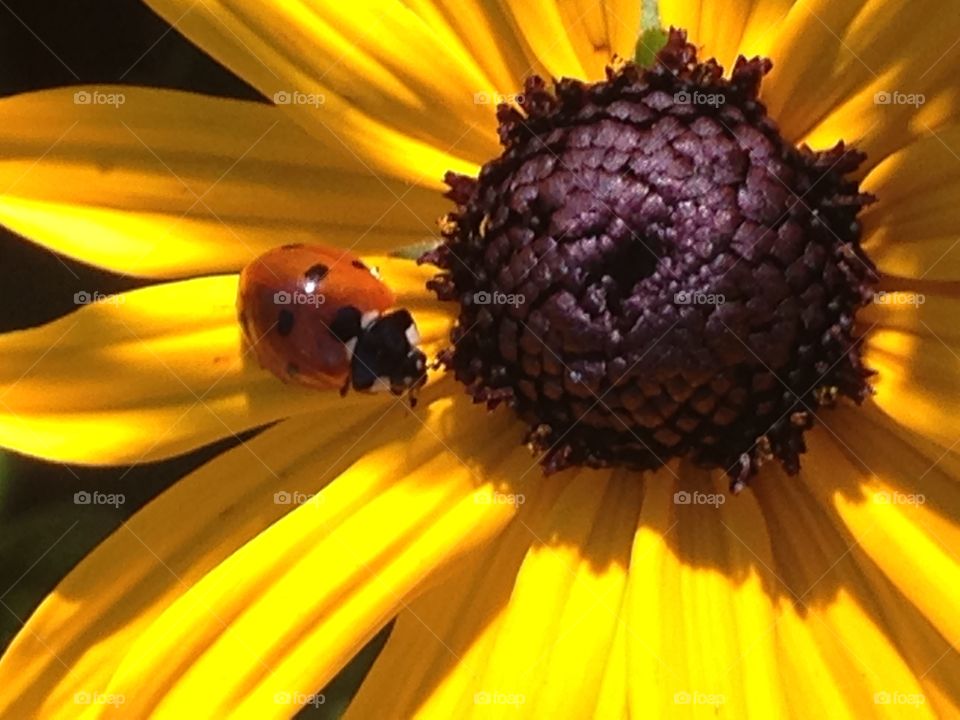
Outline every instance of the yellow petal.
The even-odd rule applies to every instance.
[[[619,718],[623,720],[629,719],[628,698],[628,687],[631,680],[628,676],[627,655],[627,642],[628,624],[625,618],[625,613],[621,612],[613,642],[605,664],[596,707],[593,716],[596,720]]]
[[[953,281],[960,277],[957,248],[960,243],[960,212],[956,200],[960,191],[960,124],[954,124],[935,130],[931,129],[918,139],[884,159],[864,178],[863,189],[876,195],[879,201],[867,209],[862,216],[864,225],[864,246],[869,255],[884,273],[902,277]]]
[[[731,0],[709,0],[702,3],[699,28],[695,42],[703,42],[705,56],[715,56],[728,71],[740,54],[750,58],[759,55],[768,55],[771,51],[771,39],[776,37],[779,26],[789,12],[794,0]]]
[[[923,198],[927,193],[941,189],[946,184],[951,185],[956,192],[956,184],[960,179],[960,123],[953,123],[934,132],[929,132],[888,156],[871,169],[863,181],[863,189],[878,196],[882,201],[868,208],[864,215],[879,226],[889,221],[889,213],[895,210],[906,213],[910,205]]]
[[[640,34],[642,3],[631,0],[605,0],[603,6],[607,29],[607,33],[610,50],[613,54],[621,58],[632,59],[635,54],[637,41]]]
[[[566,484],[561,476],[541,483],[532,478],[518,490],[523,499],[516,519],[491,546],[468,561],[439,585],[412,602],[399,615],[391,636],[349,708],[348,718],[376,717],[393,714],[399,717],[457,717],[475,707],[473,691],[479,671],[487,662],[503,622],[517,573],[537,535],[545,531],[545,522]],[[519,466],[532,461],[528,453]]]
[[[704,57],[710,57],[715,51],[705,45],[700,36],[700,20],[703,4],[702,0],[659,0],[658,4],[661,23],[664,28],[674,27],[687,30],[690,42],[703,48]]]
[[[3,445],[20,452],[60,461],[83,463],[134,463],[172,456],[286,416],[319,410],[333,413],[356,405],[381,403],[383,399],[354,393],[341,400],[337,392],[324,393],[284,384],[258,366],[249,349],[243,346],[235,308],[237,276],[232,274],[164,284],[104,298],[47,325],[0,336],[0,435]],[[432,272],[403,259],[369,258],[370,264],[379,266],[384,280],[398,291],[398,304],[412,309],[429,353],[447,343],[450,321],[443,307],[429,300],[422,285]]]
[[[589,717],[595,710],[618,627],[632,533],[640,503],[641,486],[632,474],[588,473],[550,478],[533,498],[528,495],[520,514],[496,545],[402,614],[386,647],[351,706],[349,717],[396,716],[455,717],[518,714],[533,717]]]
[[[717,0],[701,2],[700,23],[692,38],[694,44],[701,45],[704,58],[715,57],[726,69],[730,68],[737,55],[737,49],[744,30],[752,2],[748,0],[727,0],[723,2]]]
[[[477,103],[475,95],[499,90],[463,45],[450,43],[448,35],[400,2],[369,0],[348,3],[320,0],[309,3],[292,0],[264,3],[254,0],[212,0],[199,4],[190,0],[149,0],[148,4],[194,43],[271,99],[316,138],[341,142],[375,170],[385,171],[412,182],[440,188],[445,170],[474,173],[478,164],[498,154],[492,105]]]
[[[828,459],[834,469],[829,475],[810,473],[807,480],[820,502],[833,507],[857,543],[856,561],[876,580],[872,593],[901,611],[904,623],[893,631],[908,652],[912,667],[923,669],[922,681],[939,686],[952,709],[941,708],[942,716],[960,713],[960,656],[954,650],[960,634],[960,617],[955,589],[960,581],[960,558],[955,553],[960,544],[960,455],[916,442],[912,435],[872,407],[863,409],[843,408],[828,419],[835,438],[826,433],[817,433],[810,450]]]
[[[749,490],[735,498],[726,495],[726,478],[709,478],[702,472],[683,467],[682,492],[672,482],[648,482],[632,551],[627,604],[628,684],[631,716],[694,717],[719,715],[740,718],[784,717],[788,713],[776,653],[774,604],[771,595],[770,542],[756,503]]]
[[[278,111],[263,104],[205,97],[181,92],[123,87],[50,90],[0,100],[0,114],[5,132],[0,137],[0,223],[56,252],[121,273],[163,278],[237,270],[250,259],[271,247],[294,242],[323,242],[364,252],[391,249],[435,236],[435,221],[447,205],[437,193],[376,176],[339,143],[325,145],[311,138]],[[88,100],[87,105],[75,102],[75,92]]]
[[[626,473],[612,479],[609,472],[584,472],[570,482],[545,520],[546,533],[536,533],[535,542],[522,563],[493,648],[466,692],[474,698],[473,716],[484,717],[490,709],[483,705],[513,705],[522,713],[531,717],[586,717],[593,713],[619,621],[629,562],[630,540],[639,510],[641,494],[636,477]]]
[[[956,679],[956,660],[950,660],[941,673],[933,665],[950,650],[949,644],[930,627],[928,620],[891,588],[889,580],[864,553],[859,544],[865,538],[852,535],[831,505],[856,485],[857,468],[843,456],[847,452],[821,427],[810,436],[811,451],[804,456],[804,466],[798,478],[789,478],[773,469],[767,482],[757,484],[757,493],[766,518],[776,561],[774,565],[782,595],[778,603],[777,631],[782,646],[781,667],[792,702],[798,707],[828,704],[838,717],[903,717],[905,709],[919,717],[941,717],[956,714],[955,702],[947,698],[958,690],[941,685],[951,671]],[[952,707],[944,716],[937,712]],[[918,554],[913,561],[923,561]]]
[[[778,37],[780,25],[787,19],[797,0],[752,0],[749,4],[749,11],[743,26],[742,36],[736,51],[748,58],[759,56],[769,57],[776,51],[774,41]],[[713,5],[719,5],[723,4],[718,0],[714,0]],[[787,62],[786,58],[782,58],[779,62]],[[731,35],[735,32],[731,29]]]
[[[530,46],[534,54],[553,77],[576,77],[582,79],[599,79],[603,64],[597,65],[588,49],[591,32],[605,36],[605,28],[596,22],[598,17],[602,20],[600,3],[582,3],[587,12],[578,9],[575,0],[564,2],[556,0],[525,0],[506,3],[516,30]],[[586,66],[583,61],[590,59]]]
[[[122,713],[128,716],[176,717],[191,716],[288,717],[327,681],[430,577],[495,536],[512,518],[516,505],[494,502],[494,485],[520,467],[498,466],[519,445],[505,431],[514,422],[506,413],[465,433],[464,420],[477,412],[464,395],[423,404],[415,413],[398,401],[385,413],[378,408],[340,410],[336,429],[325,414],[286,421],[193,473],[150,504],[78,566],[42,604],[0,663],[1,715],[13,717],[74,717],[76,692],[125,698]],[[462,458],[483,463],[488,470],[482,479]]]
[[[771,44],[775,68],[764,87],[763,98],[787,138],[802,140],[817,148],[831,146],[842,138],[866,150],[872,164],[927,132],[926,127],[936,128],[956,118],[960,105],[960,95],[956,94],[951,52],[956,52],[955,42],[960,28],[960,7],[939,0],[806,0],[794,4]]]
[[[937,294],[938,285],[932,284],[920,284],[916,289],[906,284],[903,289],[892,290],[882,289],[877,292],[874,301],[861,310],[857,317],[864,327],[874,327],[929,340],[941,339],[951,347],[960,348],[960,326],[956,321],[960,308],[960,298],[952,295]],[[868,333],[866,342],[869,348],[871,337]],[[892,340],[887,336],[886,345]]]
[[[353,407],[340,410],[340,431],[318,434],[314,416],[286,421],[191,473],[139,512],[78,565],[44,601],[0,661],[0,677],[4,678],[0,713],[7,716],[38,717],[45,702],[50,717],[71,717],[74,693],[103,693],[125,652],[169,604],[240,547],[295,506],[274,501],[274,492],[300,493],[298,500],[321,489],[335,476],[344,433],[355,429],[358,435],[383,412],[375,407]],[[327,451],[327,464],[305,477],[297,468]],[[356,487],[357,497],[362,500],[370,486]]]
[[[659,0],[661,20],[665,27],[673,26],[688,30],[688,40],[698,47],[701,59],[716,58],[728,73],[739,54],[749,58],[759,55],[767,56],[771,53],[770,40],[776,37],[779,24],[783,21],[795,0]]]
[[[956,414],[955,399],[960,393],[960,353],[943,338],[930,331],[914,334],[893,329],[877,328],[870,333],[865,352],[865,363],[879,373],[872,381],[876,390],[875,403],[886,413],[910,430],[950,447],[956,440]]]
[[[441,34],[449,43],[461,46],[459,50],[473,59],[492,81],[494,90],[501,95],[511,95],[520,92],[525,78],[535,72],[542,75],[546,72],[523,39],[517,32],[508,6],[479,0],[410,0],[407,4],[425,20],[437,34]],[[491,105],[498,98],[490,96]]]

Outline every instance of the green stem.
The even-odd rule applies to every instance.
[[[641,0],[642,11],[641,12],[641,31],[646,31],[652,29],[662,29],[659,13],[658,0]]]
[[[641,23],[641,32],[635,47],[635,62],[642,67],[648,67],[652,66],[659,50],[663,48],[667,41],[668,34],[662,27],[659,13],[658,0],[642,0]]]

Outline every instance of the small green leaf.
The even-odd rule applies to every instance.
[[[654,63],[657,53],[667,44],[668,34],[663,28],[656,27],[643,30],[636,45],[635,62],[642,67],[651,67]]]
[[[635,47],[635,62],[642,67],[650,67],[654,64],[657,53],[667,44],[668,33],[662,26],[659,13],[658,0],[640,0],[642,5],[641,18],[641,32]]]
[[[389,256],[412,260],[416,260],[425,253],[437,247],[438,243],[434,240],[430,240],[395,249],[389,253]]]
[[[661,28],[662,25],[659,14],[659,0],[640,0],[641,6],[641,30],[647,30],[653,28]]]

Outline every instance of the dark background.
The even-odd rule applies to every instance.
[[[135,0],[0,0],[0,97],[38,89],[89,83],[140,85],[173,88],[262,101],[258,93],[187,42],[145,6]],[[234,444],[232,440],[172,461],[129,467],[94,469],[51,464],[0,451],[0,650],[4,649],[37,604],[72,566],[124,519],[185,473]],[[104,293],[122,291],[145,283],[128,277],[120,278],[54,255],[0,228],[0,333],[41,324],[74,310],[73,293],[94,286]],[[302,717],[336,717],[352,695],[387,634],[383,633],[324,691],[326,703]],[[82,489],[124,494],[127,502],[119,509],[77,505],[63,499]],[[43,555],[64,534],[63,540]]]

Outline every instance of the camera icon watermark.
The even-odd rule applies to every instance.
[[[325,704],[326,699],[324,694],[320,693],[286,692],[276,692],[273,698],[274,704],[281,705],[309,706],[316,707]]]
[[[873,700],[876,705],[900,705],[918,707],[925,704],[926,700],[925,695],[921,693],[908,693],[897,691],[879,691],[874,693]]]
[[[926,103],[926,98],[924,94],[920,93],[905,93],[897,91],[879,91],[874,94],[874,105],[901,105],[912,106],[916,108]]]
[[[716,706],[724,705],[726,702],[726,696],[721,693],[707,693],[699,691],[679,691],[674,693],[673,700],[674,704],[681,705]]]
[[[678,305],[699,305],[718,306],[725,303],[725,295],[717,293],[706,293],[698,291],[689,291],[683,290],[674,294],[674,302]]]
[[[123,694],[97,692],[89,691],[77,691],[73,697],[73,702],[78,705],[106,705],[118,707],[124,704],[126,700]]]
[[[725,495],[721,493],[705,493],[697,491],[679,491],[674,494],[673,499],[674,505],[708,505],[717,508],[725,503],[726,499]]]
[[[526,500],[524,494],[518,493],[506,493],[495,491],[493,493],[477,492],[474,496],[474,500],[475,504],[488,505],[511,505],[517,507],[522,506]]]
[[[902,305],[918,307],[926,303],[926,296],[921,293],[898,291],[885,291],[881,290],[874,293],[872,300],[875,304],[893,306],[900,306]]]
[[[123,295],[108,295],[95,291],[91,292],[87,291],[79,291],[74,294],[73,298],[74,304],[79,306],[88,305],[96,303],[108,303],[117,305],[125,303],[125,299]]]
[[[325,104],[326,100],[325,95],[318,93],[306,93],[298,91],[278,91],[273,96],[274,103],[279,106],[310,106],[317,108]]]
[[[74,93],[73,99],[74,105],[105,106],[111,106],[117,108],[126,103],[126,95],[123,93],[106,93],[98,91],[91,91],[81,90]]]
[[[525,694],[521,693],[510,693],[499,691],[479,691],[474,694],[474,705],[481,705],[510,706],[519,706],[525,704],[526,700]]]
[[[722,93],[707,93],[699,90],[685,91],[679,91],[674,94],[674,102],[677,104],[686,105],[707,106],[717,108],[726,103],[726,96]]]
[[[314,493],[305,493],[297,491],[279,491],[274,493],[273,500],[274,504],[281,505],[302,505],[308,503],[318,505],[322,502],[322,496]]]
[[[516,308],[526,303],[524,294],[505,293],[498,291],[491,292],[485,291],[479,291],[473,294],[473,304],[478,305],[489,305],[510,306]]]
[[[493,105],[508,104],[521,105],[524,99],[524,95],[520,93],[514,94],[506,94],[491,92],[477,92],[473,94],[474,103],[478,105]]]
[[[896,491],[891,492],[885,491],[873,493],[873,503],[883,505],[910,506],[923,506],[926,502],[926,498],[924,494],[920,493],[903,493]]]
[[[275,305],[288,306],[317,306],[325,304],[326,300],[325,295],[318,293],[307,293],[299,291],[290,292],[288,291],[278,291],[274,293],[273,300]]]
[[[104,493],[97,491],[77,491],[72,498],[75,505],[97,505],[112,506],[118,508],[125,503],[125,495],[121,493]]]

